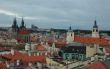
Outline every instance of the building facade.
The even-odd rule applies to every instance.
[[[24,19],[22,18],[21,24],[19,28],[17,22],[16,17],[13,22],[12,29],[12,33],[13,31],[12,35],[14,36],[11,36],[19,41],[17,42],[30,42],[30,37],[29,32],[24,24]]]
[[[88,45],[68,45],[64,47],[64,49],[63,47],[59,53],[60,57],[61,57],[65,60],[71,60],[69,61],[73,60],[71,61],[77,60],[81,60],[82,61],[90,58],[94,56],[95,56],[96,52],[96,50],[94,46],[93,45],[89,46],[91,45],[86,46]]]

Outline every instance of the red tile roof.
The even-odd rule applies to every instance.
[[[9,59],[12,61],[20,60],[24,62],[40,62],[45,63],[46,62],[46,58],[43,56],[29,56],[28,54],[24,54],[16,51],[14,55],[10,54],[12,53],[8,54],[2,55],[2,57]]]
[[[56,39],[55,41],[52,39],[51,41],[48,37],[46,40],[47,44],[48,42],[51,47],[54,42],[55,44],[55,45],[57,48],[61,48],[65,46],[66,45],[66,41],[62,38]]]
[[[31,67],[27,67],[24,69],[33,69]]]
[[[107,69],[107,68],[103,62],[99,62],[95,63],[91,65],[84,68],[85,69]]]
[[[57,48],[61,48],[65,46],[66,44],[66,42],[55,42],[55,47]],[[49,46],[52,46],[53,42],[48,42]]]
[[[4,63],[0,63],[0,69],[6,69],[6,68]]]
[[[30,33],[26,30],[20,30],[18,33],[22,35],[25,35]]]
[[[82,43],[93,44],[97,44],[105,46],[109,45],[109,41],[107,39],[103,38],[98,38],[88,37],[76,36],[75,35],[74,41],[77,42]]]
[[[105,52],[110,54],[110,48],[105,48]]]
[[[65,46],[66,44],[66,42],[56,42],[55,44],[57,48],[61,48]]]
[[[39,44],[37,45],[36,46],[36,50],[41,51],[46,51],[46,49],[43,45]]]

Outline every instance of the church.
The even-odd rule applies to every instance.
[[[17,42],[25,43],[30,42],[30,38],[29,31],[27,29],[25,24],[24,23],[24,19],[22,17],[21,24],[22,25],[18,26],[17,21],[15,16],[12,26],[12,33],[13,31],[12,35],[14,36],[11,36],[19,41]]]
[[[100,49],[102,48],[101,45],[106,46],[107,46],[108,42],[105,38],[101,38],[99,32],[98,26],[96,20],[94,22],[94,26],[93,26],[91,35],[89,36],[87,36],[75,35],[71,28],[71,26],[69,29],[67,33],[66,39],[67,45],[62,48],[59,53],[60,56],[65,60],[71,60],[69,61],[74,60],[80,60],[93,59],[91,58],[96,56],[96,54],[103,54]]]

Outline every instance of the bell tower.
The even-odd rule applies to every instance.
[[[22,17],[21,25],[20,26],[20,30],[26,30],[26,27],[24,23],[24,19]]]
[[[94,22],[94,25],[92,29],[92,37],[99,38],[100,38],[99,30],[98,27],[96,19]],[[94,44],[94,48],[97,49],[93,52],[98,53],[100,53],[101,52],[99,48],[100,48],[98,44]]]
[[[13,21],[12,28],[12,29],[13,32],[17,32],[18,30],[18,26],[16,18],[16,16]]]
[[[16,18],[16,16],[13,21],[12,28],[11,26],[12,30],[12,37],[16,39],[17,38],[17,34],[19,29]]]
[[[94,22],[94,25],[92,29],[92,37],[100,38],[99,37],[99,31],[96,19]]]
[[[74,39],[74,32],[72,30],[71,26],[70,26],[68,31],[67,34],[66,40],[67,44],[69,43],[73,43]]]

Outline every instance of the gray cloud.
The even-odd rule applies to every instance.
[[[66,28],[71,25],[74,27],[72,28],[85,29],[92,29],[89,27],[92,27],[93,23],[93,22],[96,18],[98,22],[98,24],[100,27],[100,29],[105,29],[109,30],[110,23],[110,6],[110,1],[108,0],[0,0],[0,8],[1,12],[0,13],[0,17],[2,20],[0,19],[0,23],[1,27],[3,25],[2,22],[6,23],[8,25],[12,24],[13,15],[14,16],[16,15],[18,18],[24,17],[28,27],[31,25],[29,24],[34,24],[44,28],[52,28],[50,27],[59,28]],[[4,18],[3,16],[4,13]],[[10,19],[11,17],[11,21]],[[21,19],[17,19],[19,20]]]

